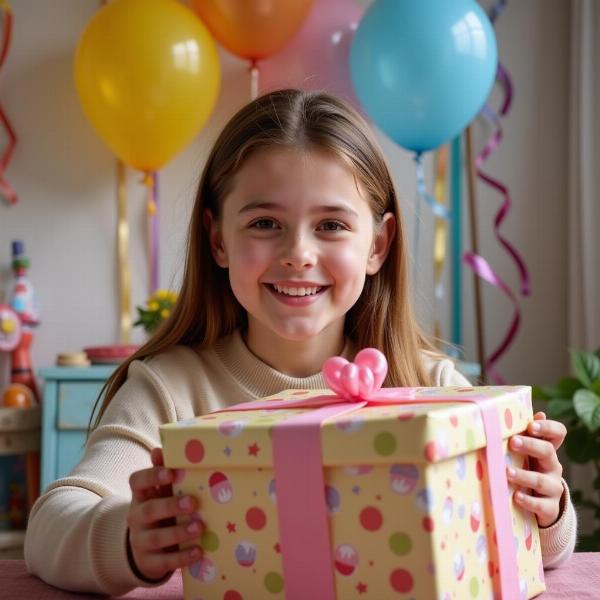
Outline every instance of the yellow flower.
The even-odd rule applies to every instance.
[[[153,295],[154,298],[159,300],[163,300],[169,297],[169,291],[164,289],[161,289],[156,291]]]
[[[165,319],[170,316],[171,312],[170,310],[165,308],[161,310],[160,314],[163,319]]]
[[[148,303],[148,309],[153,312],[158,310],[159,308],[159,303],[153,300]]]

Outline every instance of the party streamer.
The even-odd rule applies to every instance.
[[[142,182],[147,189],[146,211],[148,259],[148,269],[149,277],[148,281],[149,289],[148,295],[150,295],[158,289],[158,252],[159,236],[158,213],[158,177],[157,172],[149,172],[144,175]]]
[[[126,181],[126,175],[125,166],[121,161],[117,161],[117,210],[118,214],[117,233],[118,266],[120,301],[120,335],[122,344],[129,344],[130,340],[131,326],[131,284],[129,266],[128,248],[129,242],[129,228],[127,214]]]
[[[6,132],[8,137],[8,141],[7,145],[0,155],[0,192],[8,203],[12,205],[17,202],[17,195],[14,189],[3,176],[10,161],[17,142],[17,138],[16,133],[4,111],[2,105],[0,105],[0,121]],[[4,0],[0,0],[0,10],[3,14],[2,25],[2,44],[0,48],[0,68],[3,66],[9,49],[12,33],[13,16],[11,6]]]
[[[495,129],[482,150],[475,158],[475,166],[478,177],[502,195],[503,202],[494,220],[494,229],[496,237],[500,243],[513,259],[519,273],[521,294],[525,296],[530,294],[530,283],[528,270],[525,262],[517,251],[501,234],[500,227],[510,212],[512,201],[508,188],[498,180],[485,173],[480,167],[499,146],[503,138],[503,132],[500,119],[508,114],[512,103],[513,87],[509,72],[499,63],[496,78],[504,93],[504,98],[498,115],[487,104],[480,113],[493,124]],[[521,318],[520,308],[517,299],[508,286],[494,271],[489,264],[483,257],[467,252],[463,258],[475,274],[503,292],[510,300],[514,307],[514,314],[511,324],[498,348],[486,359],[484,371],[489,375],[499,384],[505,384],[505,379],[495,370],[494,365],[513,343],[520,326]],[[506,0],[499,0],[490,10],[490,18],[493,23],[506,5]]]

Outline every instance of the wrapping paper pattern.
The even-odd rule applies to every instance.
[[[511,435],[524,430],[532,415],[529,387],[504,387],[476,388],[421,388],[411,404],[366,408],[326,421],[321,430],[325,485],[323,500],[328,510],[332,562],[337,598],[429,598],[437,600],[493,599],[498,578],[484,448],[485,440],[479,409],[474,405],[452,403],[451,398],[466,394],[482,394],[493,398],[502,416],[503,444],[507,463],[523,466],[522,457],[508,452],[506,440]],[[276,483],[273,478],[270,432],[274,424],[299,412],[299,408],[235,412],[220,412],[160,427],[166,466],[180,469],[174,493],[196,495],[200,500],[200,511],[191,517],[203,520],[207,528],[200,541],[206,555],[183,572],[185,600],[285,598],[277,520]],[[521,599],[531,598],[545,589],[536,518],[512,505],[513,529],[517,545]],[[329,393],[323,391],[288,390],[268,399],[296,399]],[[419,404],[419,397],[435,395],[449,399],[448,404]]]

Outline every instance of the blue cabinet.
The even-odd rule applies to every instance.
[[[53,481],[68,474],[79,461],[83,454],[90,416],[95,402],[106,380],[114,370],[115,366],[93,366],[84,368],[57,367],[41,369],[39,373],[43,381],[41,458],[41,492]]]

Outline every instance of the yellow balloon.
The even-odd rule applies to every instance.
[[[192,11],[175,0],[113,0],[97,12],[85,28],[77,47],[74,67],[75,83],[84,112],[98,133],[116,155],[127,164],[140,170],[151,171],[159,169],[192,140],[205,123],[214,108],[220,85],[220,65],[215,43],[207,29]]]

